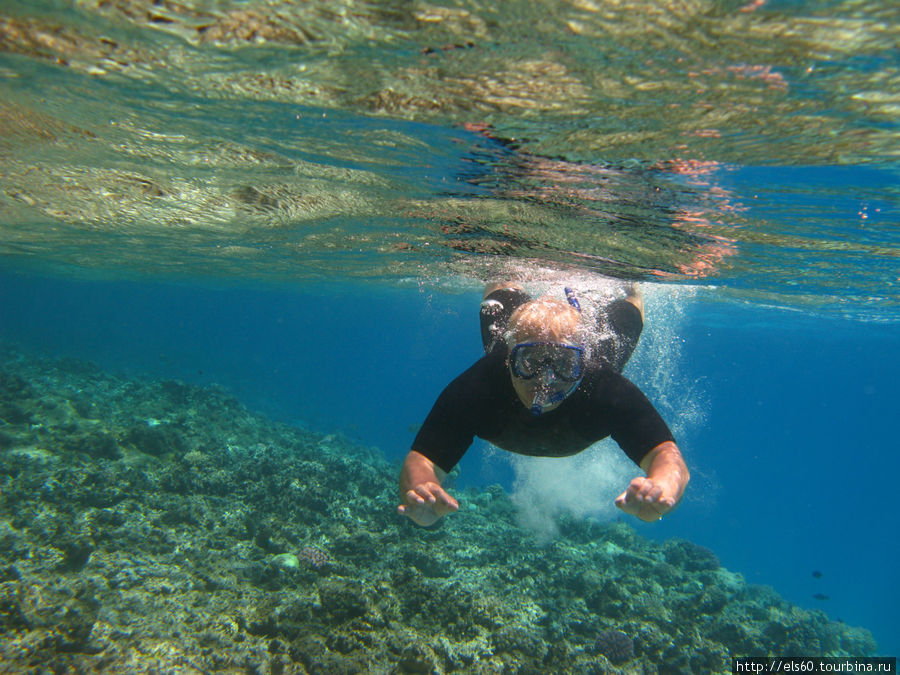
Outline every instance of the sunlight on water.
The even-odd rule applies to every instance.
[[[580,268],[616,277],[715,284],[739,298],[884,320],[897,318],[897,54],[888,28],[900,18],[894,3],[677,2],[640,0],[612,3],[391,3],[78,2],[70,11],[44,0],[6,3],[0,15],[0,253],[19,264],[72,267],[98,274],[139,274],[291,281],[347,276],[396,282],[408,276],[441,279],[461,274],[484,281],[510,258],[564,270]],[[863,167],[881,187],[876,193],[828,176],[829,167]],[[774,167],[820,167],[828,189],[804,169],[783,188]]]
[[[896,643],[897,591],[890,491],[865,492],[873,475],[894,473],[890,454],[900,313],[900,49],[900,3],[888,0],[4,0],[0,13],[0,338],[76,358],[49,362],[4,345],[0,392],[2,542],[11,561],[0,569],[9,635],[0,650],[23,664],[138,663],[163,671],[186,667],[315,672],[372,672],[372,654],[382,649],[379,672],[505,672],[528,650],[533,672],[605,672],[597,638],[613,627],[635,638],[643,668],[725,673],[732,653],[874,653],[873,636],[846,623],[871,624],[883,646]],[[573,287],[588,311],[637,282],[646,300],[646,327],[626,372],[669,423],[691,469],[691,486],[677,512],[660,523],[602,524],[621,515],[612,502],[639,470],[607,440],[574,457],[543,459],[492,451],[468,479],[514,486],[512,506],[502,490],[449,487],[463,506],[440,530],[418,530],[396,513],[396,459],[407,451],[435,396],[482,350],[475,327],[483,283],[517,281],[537,295]],[[81,358],[127,372],[153,373],[148,383],[105,374]],[[644,529],[682,540],[649,546],[632,533]],[[786,590],[790,596],[744,586],[736,574]],[[242,405],[309,428],[287,430]]]

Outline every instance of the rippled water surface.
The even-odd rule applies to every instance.
[[[476,310],[483,281],[507,275],[538,289],[608,291],[622,278],[641,281],[649,319],[628,373],[668,419],[691,466],[692,483],[678,512],[645,530],[708,545],[752,583],[772,584],[793,602],[872,629],[884,654],[897,652],[896,523],[889,477],[900,471],[893,448],[900,317],[900,7],[895,0],[468,0],[402,1],[307,0],[3,0],[0,4],[0,341],[98,361],[104,368],[229,387],[243,402],[285,421],[348,434],[399,461],[444,384],[480,354]],[[487,447],[469,452],[461,480],[509,483],[511,468]],[[612,501],[592,483],[573,495],[596,501],[612,512]],[[536,476],[568,481],[564,469]]]
[[[521,274],[576,268],[622,277],[715,285],[744,300],[892,321],[898,319],[898,116],[900,109],[899,7],[893,2],[709,2],[701,0],[573,0],[569,2],[251,2],[83,0],[75,2],[4,1],[0,15],[0,252],[12,262],[113,273],[292,281],[348,276],[379,281],[481,279],[512,269]]]

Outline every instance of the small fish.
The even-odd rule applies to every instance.
[[[812,597],[817,600],[823,601],[831,599],[828,597],[830,596],[820,593],[818,593],[812,596]]]
[[[815,570],[812,572],[812,576],[817,579],[818,579],[822,578],[823,574],[820,570]]]

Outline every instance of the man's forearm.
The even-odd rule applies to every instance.
[[[408,453],[401,470],[399,482],[400,492],[400,504],[397,509],[399,513],[407,516],[419,525],[430,526],[446,514],[458,510],[459,503],[441,487],[441,482],[447,474],[423,455],[413,450]]]
[[[690,473],[678,447],[674,442],[667,441],[655,447],[644,459],[641,463],[641,467],[645,472],[648,478],[656,483],[669,487],[676,502],[679,502],[690,479]]]
[[[399,486],[401,495],[418,485],[431,482],[441,485],[446,474],[430,460],[416,450],[411,450],[405,458],[400,475]]]

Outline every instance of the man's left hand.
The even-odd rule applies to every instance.
[[[664,484],[656,482],[646,477],[636,477],[631,482],[626,490],[616,498],[615,503],[618,508],[627,513],[648,522],[659,520],[664,514],[673,509],[677,502],[676,498],[669,493]]]
[[[690,474],[678,448],[673,441],[665,441],[651,450],[641,462],[641,468],[646,472],[647,476],[634,478],[624,492],[616,498],[615,503],[618,508],[645,521],[651,522],[658,520],[678,504],[690,479]]]

